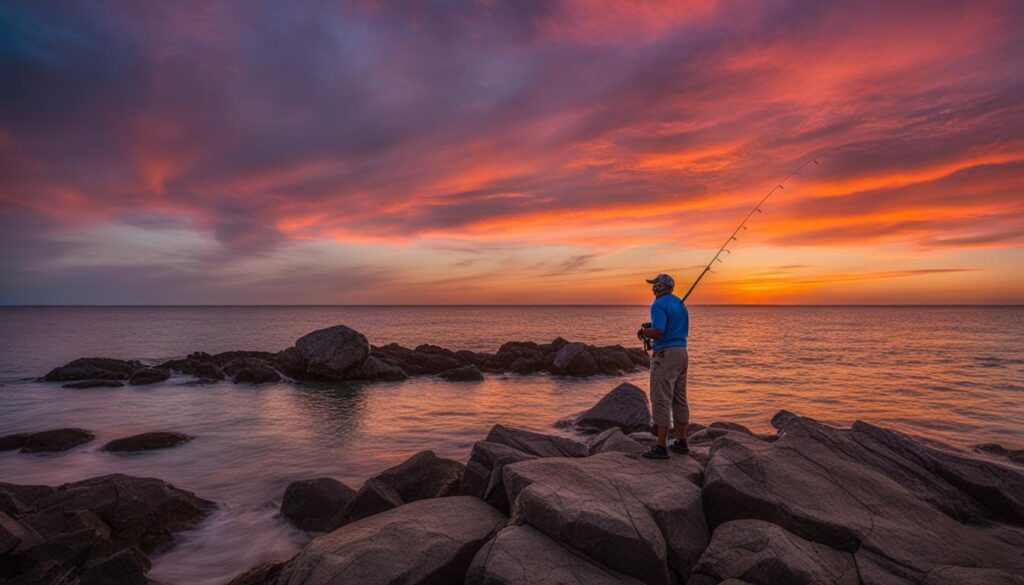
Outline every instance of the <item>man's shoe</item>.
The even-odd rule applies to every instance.
[[[686,441],[680,441],[677,439],[670,444],[668,448],[678,453],[684,454],[688,454],[689,450],[688,445]]]
[[[642,454],[643,457],[651,459],[668,459],[671,457],[666,449],[667,448],[656,445],[646,452]]]

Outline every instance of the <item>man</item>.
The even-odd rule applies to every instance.
[[[686,430],[689,419],[689,412],[686,395],[686,380],[688,364],[687,339],[689,322],[687,309],[680,298],[672,294],[675,283],[673,278],[665,273],[645,281],[651,284],[655,299],[651,306],[651,327],[642,329],[644,335],[653,340],[650,376],[650,394],[654,423],[657,429],[658,443],[642,456],[653,459],[669,459],[668,449],[684,454],[689,452],[686,437]],[[674,423],[676,438],[670,446],[666,447],[669,426]]]

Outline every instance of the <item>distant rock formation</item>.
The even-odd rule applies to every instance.
[[[40,380],[70,382],[63,387],[80,389],[113,386],[154,384],[167,380],[172,372],[192,376],[202,383],[228,379],[237,383],[254,384],[273,383],[285,378],[301,381],[398,381],[413,376],[437,376],[450,381],[482,381],[484,373],[505,373],[528,374],[543,372],[561,376],[584,377],[599,375],[617,375],[649,367],[648,355],[638,348],[625,348],[619,345],[600,347],[557,338],[550,343],[510,342],[504,344],[494,353],[450,350],[442,347],[426,344],[410,349],[394,343],[378,347],[370,345],[364,335],[344,325],[338,325],[309,333],[298,339],[295,345],[277,353],[254,351],[230,351],[212,355],[197,351],[181,359],[169,360],[151,367],[138,362],[104,358],[80,358],[50,371]]]

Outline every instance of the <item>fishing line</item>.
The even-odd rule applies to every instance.
[[[727,247],[734,241],[738,241],[737,235],[741,230],[746,230],[746,224],[756,211],[756,213],[762,213],[762,205],[777,191],[784,188],[785,182],[797,174],[803,169],[809,165],[818,163],[818,159],[810,159],[799,166],[780,181],[752,208],[725,242],[719,249],[697,278],[683,297],[682,300],[684,303],[707,272],[715,272],[711,269],[715,262],[723,262],[720,258],[723,252],[731,254]]]

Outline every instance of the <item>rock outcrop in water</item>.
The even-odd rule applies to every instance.
[[[571,439],[497,425],[473,449],[461,482],[461,498],[429,499],[402,505],[348,524],[312,541],[294,560],[258,567],[234,581],[235,585],[288,585],[371,582],[374,575],[394,576],[393,583],[445,582],[472,585],[506,585],[587,583],[629,585],[793,584],[882,585],[1024,584],[1024,468],[982,459],[961,450],[860,422],[845,430],[783,411],[773,418],[776,434],[757,434],[738,424],[692,425],[691,455],[656,461],[639,458],[650,433],[625,434],[621,424],[611,425],[585,445]],[[394,566],[371,559],[391,558],[399,541],[412,552]],[[474,521],[442,519],[443,514],[460,515],[474,501]],[[416,533],[417,541],[395,540],[398,525]],[[431,581],[440,563],[446,567],[443,581]],[[440,550],[438,558],[420,556],[425,547]],[[433,516],[423,512],[427,504],[438,507]]]
[[[143,433],[111,441],[104,445],[103,449],[107,451],[128,453],[170,448],[190,441],[192,437],[183,433],[157,431]]]
[[[151,367],[138,362],[104,358],[81,358],[52,370],[41,379],[45,381],[66,381],[65,387],[80,388],[118,386],[125,382],[132,385],[152,384],[164,381],[174,372],[209,381],[229,379],[237,383],[256,384],[277,382],[284,377],[299,381],[402,380],[412,376],[437,375],[452,381],[469,381],[483,379],[482,373],[506,373],[529,374],[543,372],[561,376],[584,377],[598,375],[616,375],[650,366],[648,356],[641,349],[616,346],[600,347],[557,338],[550,343],[507,342],[494,354],[464,350],[456,351],[428,344],[409,349],[394,343],[378,347],[370,345],[364,335],[344,325],[338,325],[309,333],[296,341],[295,345],[277,353],[254,351],[233,351],[214,354],[195,352],[182,359],[169,360]]]
[[[0,437],[0,451],[13,450],[17,449],[24,453],[40,453],[65,451],[79,445],[87,443],[95,439],[95,435],[87,430],[76,428],[63,428],[31,433],[18,433]]]
[[[144,585],[149,583],[144,574],[150,569],[148,554],[170,542],[172,533],[192,525],[210,512],[215,504],[156,479],[138,478],[115,474],[67,484],[57,487],[19,485],[0,483],[0,583],[55,584],[59,583]]]

